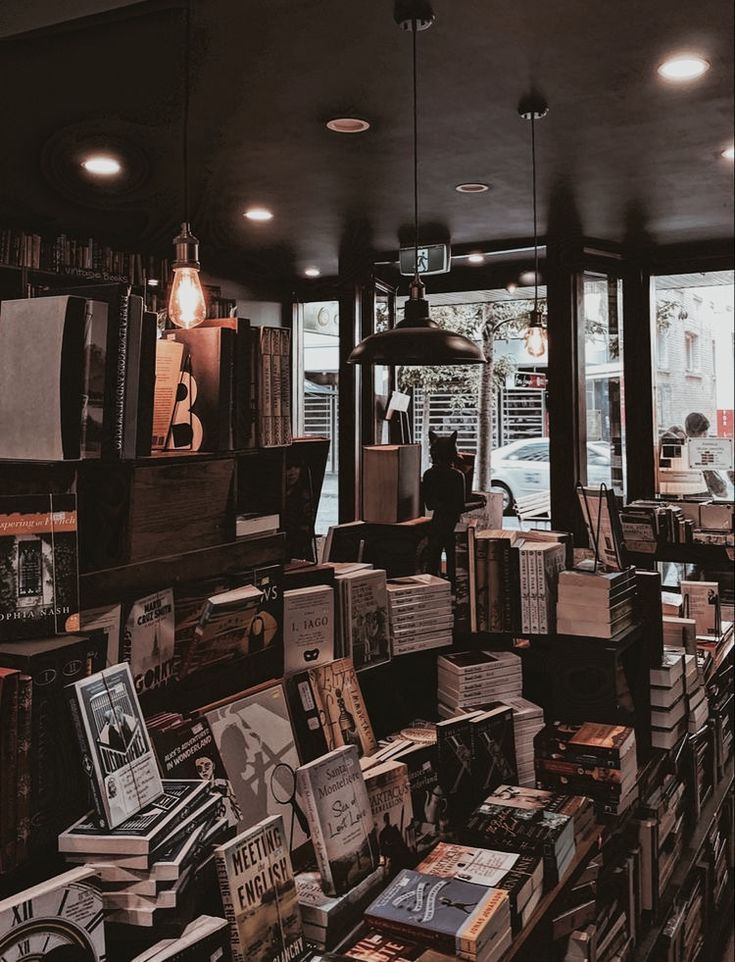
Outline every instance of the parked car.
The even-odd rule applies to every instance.
[[[512,513],[515,499],[526,496],[550,491],[549,452],[549,437],[540,437],[514,441],[492,452],[491,469],[491,490],[502,492],[504,514]],[[609,446],[601,442],[590,442],[588,446],[588,484],[595,485],[611,483],[611,467]]]

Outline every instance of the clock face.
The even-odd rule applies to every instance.
[[[49,919],[27,922],[0,940],[0,962],[95,962],[94,951],[86,935],[63,922]]]
[[[0,962],[104,962],[105,958],[102,898],[92,873],[73,870],[58,878],[65,881],[55,887],[49,887],[46,891],[30,890],[34,895],[24,901],[18,901],[0,915]]]

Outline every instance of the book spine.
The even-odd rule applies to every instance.
[[[521,588],[520,565],[520,551],[518,547],[513,546],[508,543],[508,555],[509,559],[508,568],[508,599],[509,621],[507,630],[514,631],[522,631],[521,622]]]
[[[544,634],[548,633],[549,629],[549,609],[551,585],[547,576],[546,563],[543,552],[536,552],[537,586],[538,610],[538,632]]]
[[[524,634],[531,631],[529,612],[529,587],[528,564],[528,553],[518,549],[519,586],[520,610],[520,629]]]
[[[475,564],[477,583],[476,591],[477,599],[477,631],[482,632],[488,631],[488,543],[486,539],[478,539],[475,544],[475,552],[476,560]]]
[[[309,826],[311,839],[320,874],[325,891],[329,894],[336,895],[335,883],[327,845],[313,787],[311,772],[301,772],[299,779],[299,796],[304,807],[305,813]]]
[[[82,768],[88,775],[88,780],[94,807],[98,817],[97,821],[101,828],[107,828],[107,820],[104,799],[95,775],[94,764],[90,753],[88,741],[81,710],[76,695],[76,690],[73,686],[67,693],[67,700],[78,745],[82,760]]]
[[[470,631],[474,633],[478,631],[477,604],[477,586],[476,547],[475,530],[473,526],[467,528],[467,534],[468,544],[467,548],[468,560],[468,588],[469,610],[469,619]]]
[[[2,804],[0,808],[0,864],[3,872],[9,871],[17,865],[17,786],[18,768],[17,764],[18,688],[19,673],[11,672],[0,678],[0,718],[2,725],[0,736],[0,762],[3,774],[3,783]]]
[[[18,743],[17,747],[18,759],[17,789],[17,861],[20,865],[27,858],[30,835],[32,716],[32,695],[33,683],[30,675],[21,675],[19,682]]]
[[[126,375],[128,342],[129,296],[121,296],[119,300],[117,344],[117,350],[114,357],[115,375],[115,382],[113,386],[114,396],[112,418],[112,446],[111,455],[115,458],[121,458],[123,453],[125,413]]]
[[[230,929],[230,943],[232,962],[245,962],[245,959],[239,937],[237,922],[229,881],[226,861],[226,857],[219,852],[215,852],[215,861],[224,914]]]

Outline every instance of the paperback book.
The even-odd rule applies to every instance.
[[[284,591],[284,673],[288,675],[324,664],[334,659],[334,634],[335,630],[334,591],[330,586],[317,585]]]
[[[415,866],[417,859],[410,781],[406,764],[389,759],[370,768],[364,775],[381,861],[392,873],[402,868]]]
[[[290,962],[303,954],[305,947],[299,906],[290,855],[289,839],[280,816],[269,816],[214,851],[224,911],[229,923],[232,962]]]
[[[166,685],[175,678],[174,637],[175,631],[174,598],[172,589],[166,589],[135,601],[128,612],[123,632],[120,659],[129,663],[136,690],[140,694]]]
[[[378,747],[353,664],[350,658],[342,658],[308,671],[308,677],[328,749],[354,744],[360,754],[372,755]]]
[[[378,866],[377,842],[369,800],[355,746],[343,746],[318,759],[303,766],[298,770],[297,783],[298,793],[305,810],[319,869],[326,892],[332,895],[341,895],[360,882]]]
[[[369,570],[336,576],[335,583],[340,604],[341,654],[351,658],[356,670],[372,667],[390,659],[390,644],[388,620],[388,611],[385,570]]]
[[[141,810],[161,794],[163,790],[157,762],[151,745],[128,664],[122,664],[101,671],[67,687],[69,703],[85,770],[88,774],[96,810],[101,825],[113,829]]]

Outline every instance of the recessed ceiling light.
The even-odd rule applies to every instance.
[[[699,78],[709,69],[710,65],[708,61],[696,54],[682,54],[669,58],[658,67],[658,74],[670,82],[685,82]]]
[[[319,269],[315,267],[309,267],[304,270],[304,274],[306,277],[313,278],[319,277],[321,273]]]
[[[91,155],[82,162],[82,167],[89,173],[99,176],[114,176],[121,172],[122,167],[119,161],[115,158],[109,155]]]
[[[488,184],[479,182],[469,182],[457,185],[454,189],[458,192],[465,193],[478,193],[487,191],[491,188]]]
[[[256,208],[251,208],[244,212],[244,216],[251,221],[260,222],[264,222],[272,220],[274,215],[270,210],[260,207],[254,207]]]
[[[479,253],[473,253],[467,256],[468,262],[472,264],[483,264],[485,259],[483,254]]]
[[[731,161],[735,159],[735,145],[730,145],[723,150],[722,149],[721,156],[724,158]]]
[[[340,117],[329,120],[326,124],[327,128],[336,132],[348,134],[358,133],[366,131],[370,128],[370,123],[364,119],[348,117]]]

